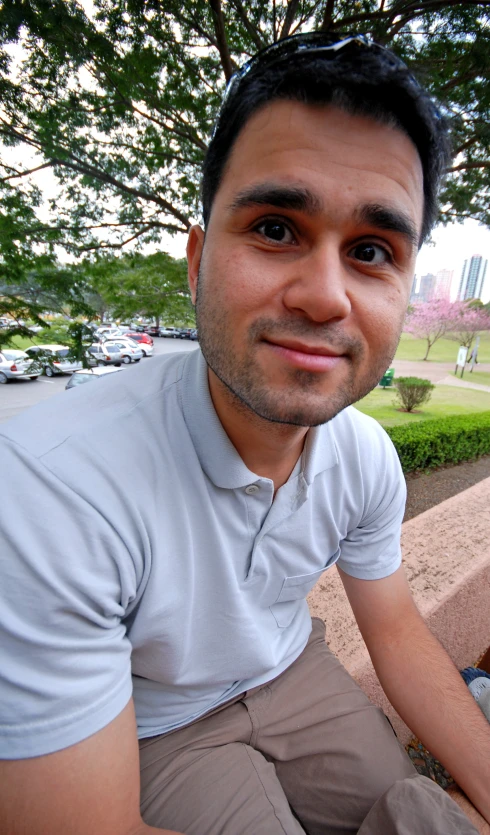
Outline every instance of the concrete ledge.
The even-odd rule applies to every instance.
[[[419,610],[458,668],[472,665],[488,647],[490,635],[490,477],[405,523],[402,527],[402,552],[409,583]],[[326,624],[328,645],[374,703],[381,707],[389,717],[403,745],[414,736],[388,701],[383,692],[356,624],[337,571],[332,569],[309,594],[308,601],[312,616],[322,617]],[[482,835],[490,835],[490,827],[458,788],[450,792]]]
[[[488,647],[490,632],[490,477],[405,523],[402,527],[402,552],[409,582],[417,605],[428,625],[444,646],[459,669],[471,665]],[[386,712],[393,724],[402,743],[408,742],[412,735],[385,697],[373,668],[346,597],[337,570],[329,571],[308,596],[311,614],[323,618],[327,627],[327,640],[331,648],[372,700]]]

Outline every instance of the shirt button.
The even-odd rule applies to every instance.
[[[248,486],[245,489],[245,493],[249,495],[252,495],[258,492],[260,488],[259,489],[259,485],[253,484]]]

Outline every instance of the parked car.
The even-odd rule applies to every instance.
[[[70,355],[70,348],[66,346],[53,344],[44,344],[42,345],[33,345],[26,349],[28,356],[38,361],[41,365],[46,376],[51,377],[57,374],[71,373],[82,368],[82,363],[71,358]]]
[[[14,379],[36,380],[42,374],[42,366],[34,360],[24,351],[14,349],[4,349],[0,354],[0,384],[5,384]]]
[[[86,356],[90,365],[104,366],[108,366],[112,365],[116,366],[120,366],[122,361],[121,357],[121,353],[119,348],[110,344],[107,347],[106,344],[101,342],[91,345],[86,352]]]
[[[143,351],[137,343],[129,339],[121,338],[122,339],[106,341],[103,346],[108,348],[114,346],[120,350],[120,358],[122,362],[128,364],[132,362],[137,362],[141,360],[143,356]]]
[[[189,337],[190,340],[197,341],[198,339],[198,333],[196,328],[192,329],[191,334]]]
[[[119,328],[115,326],[103,326],[96,329],[95,334],[96,338],[102,338],[106,339],[115,337],[121,335]]]
[[[184,328],[186,329],[181,329],[181,338],[188,339],[193,339],[193,334],[196,332],[194,328]]]
[[[180,329],[175,327],[160,327],[160,336],[164,337],[175,338],[180,338]]]
[[[107,367],[98,367],[90,369],[84,369],[76,371],[72,374],[65,387],[66,390],[95,380],[99,380],[115,372],[123,370],[119,367],[109,366]]]
[[[154,351],[154,343],[152,337],[145,333],[139,333],[131,331],[124,334],[125,337],[130,339],[139,344],[144,356],[152,356]]]
[[[160,328],[152,325],[146,328],[145,332],[149,335],[153,337],[159,337],[160,335]]]

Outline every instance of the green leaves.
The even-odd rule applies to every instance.
[[[186,231],[199,213],[200,167],[228,73],[261,48],[287,34],[320,28],[369,32],[401,55],[442,103],[453,123],[456,155],[443,195],[442,222],[473,217],[487,224],[490,219],[490,35],[487,0],[461,2],[430,0],[409,4],[394,0],[291,0],[284,2],[229,0],[226,4],[213,0],[94,0],[93,4],[62,0],[5,0],[0,13],[0,142],[10,149],[0,164],[0,177],[34,215],[25,221],[33,250],[40,245],[32,229],[35,220],[42,227],[45,244],[50,233],[59,249],[80,256],[104,247],[125,248],[158,243],[163,232]],[[37,167],[43,166],[41,191],[37,186],[41,180]],[[42,197],[49,192],[52,202]]]
[[[474,459],[490,452],[490,411],[477,414],[448,417],[436,420],[427,420],[408,425],[391,427],[386,430],[395,446],[404,472],[433,468],[447,464],[454,464]]]

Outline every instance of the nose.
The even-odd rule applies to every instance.
[[[341,252],[333,245],[323,247],[296,262],[294,275],[288,283],[283,296],[283,302],[289,310],[301,313],[316,323],[345,319],[351,311],[351,303],[348,293],[347,281],[348,277],[346,268],[342,261]]]

